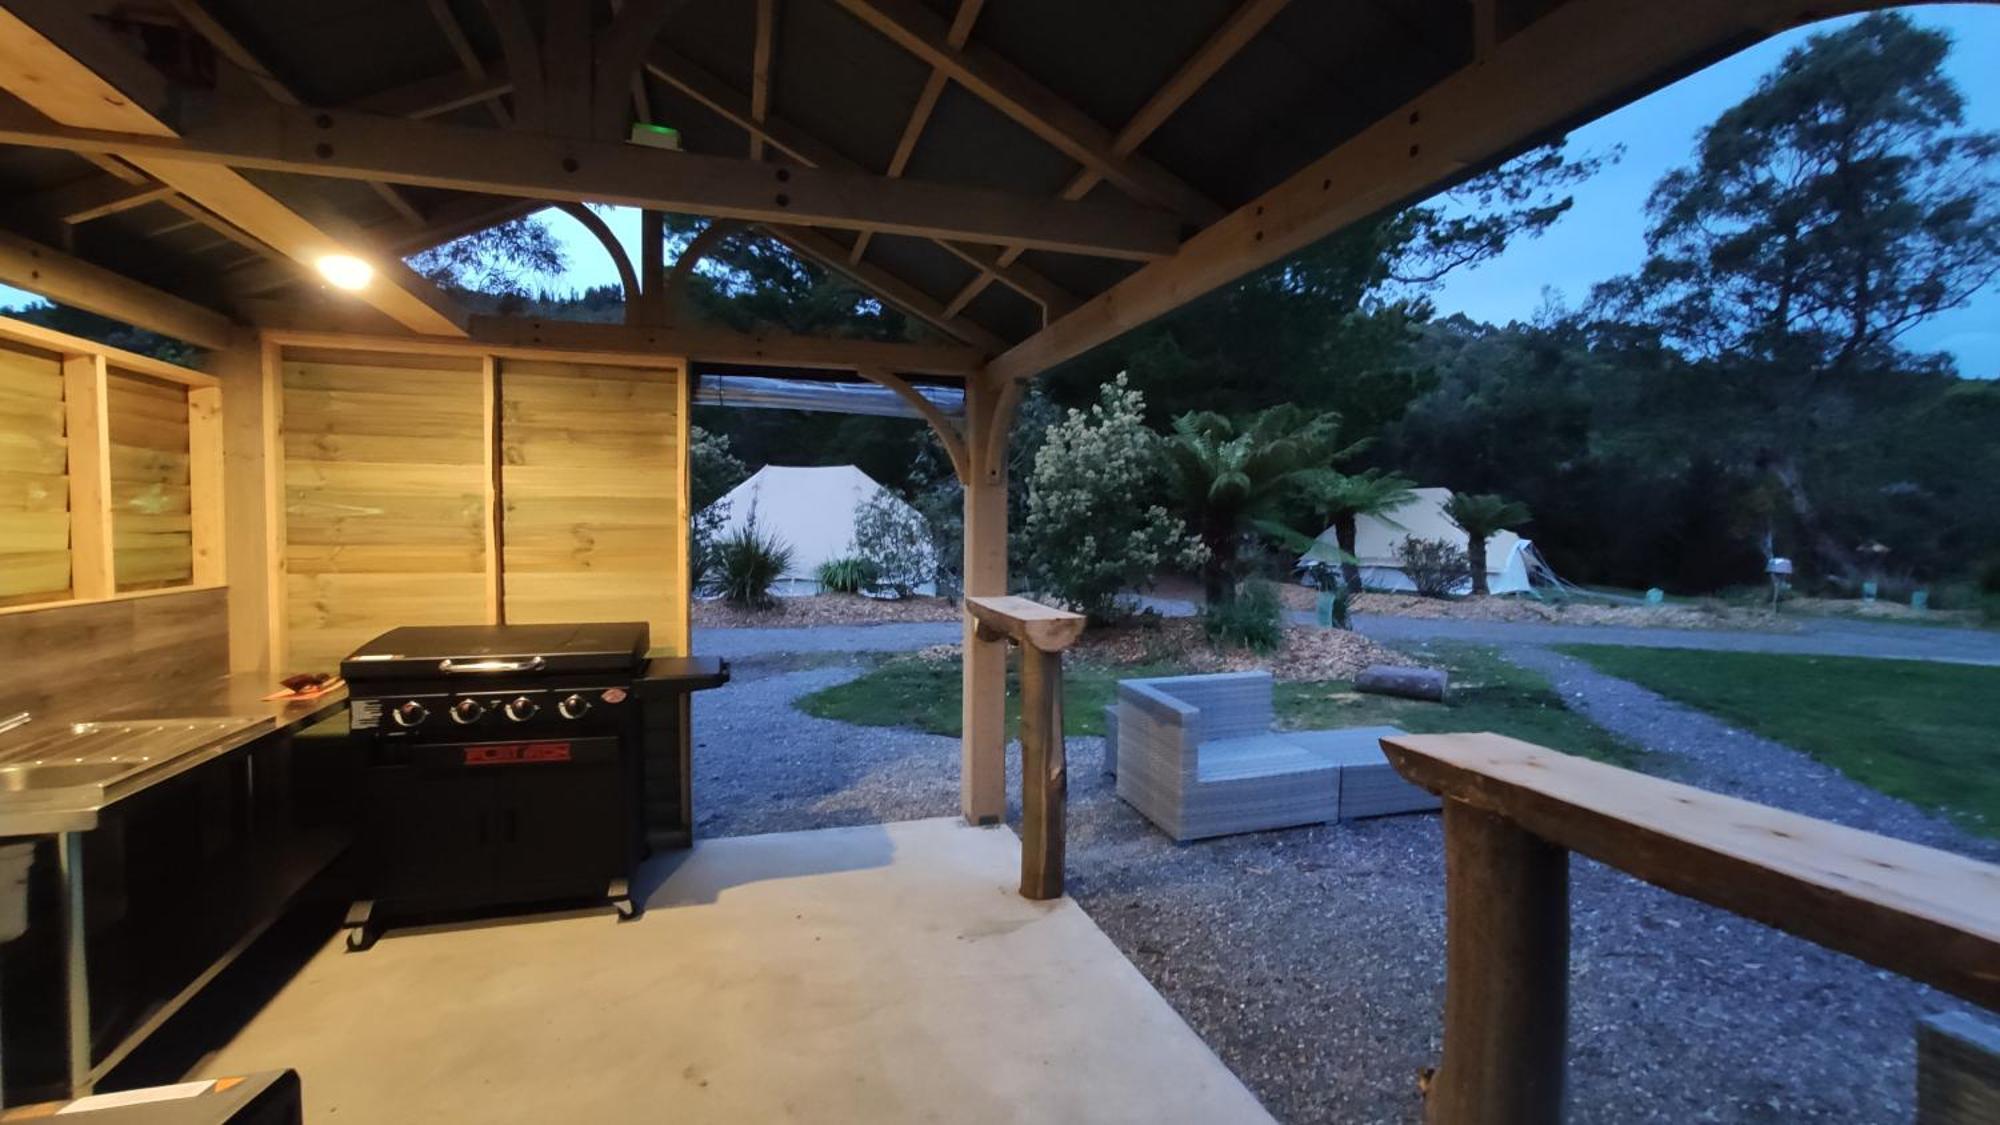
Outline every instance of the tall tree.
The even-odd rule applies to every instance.
[[[1415,482],[1405,477],[1377,469],[1370,469],[1359,473],[1333,473],[1313,493],[1312,502],[1333,529],[1340,554],[1339,565],[1343,583],[1351,595],[1362,593],[1362,581],[1356,556],[1359,517],[1382,516],[1414,499]]]
[[[1489,593],[1487,575],[1487,544],[1493,535],[1503,530],[1509,530],[1529,521],[1530,513],[1525,504],[1494,494],[1454,493],[1444,509],[1446,516],[1467,535],[1467,558],[1471,572],[1472,595],[1484,596]]]
[[[1648,259],[1635,275],[1602,285],[1596,295],[1602,310],[1652,326],[1671,346],[1747,376],[1757,399],[1742,458],[1768,474],[1813,553],[1839,571],[1855,569],[1851,551],[1831,530],[1802,450],[1824,448],[1830,421],[1848,417],[1868,380],[1918,367],[1897,342],[1913,325],[1965,302],[2000,273],[2000,136],[1964,128],[1964,98],[1943,69],[1951,39],[1897,14],[1883,12],[1809,39],[1702,133],[1695,162],[1662,178],[1649,201]]]
[[[1268,408],[1242,421],[1211,412],[1195,412],[1179,416],[1162,448],[1168,489],[1181,516],[1206,550],[1201,572],[1207,604],[1218,605],[1232,596],[1243,545],[1253,532],[1279,527],[1304,499],[1322,487],[1343,452],[1338,445],[1340,421],[1336,414],[1311,414],[1289,404]]]

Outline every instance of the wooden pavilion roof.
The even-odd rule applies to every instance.
[[[94,268],[174,297],[196,340],[221,320],[454,335],[485,331],[395,258],[551,202],[613,202],[748,221],[904,310],[1005,377],[1026,378],[1370,213],[1426,194],[1781,28],[1872,2],[1784,0],[1188,0],[417,0],[0,0],[0,190],[11,201],[0,227],[0,277],[85,306],[119,287]],[[329,293],[307,263],[333,249],[370,255],[388,271],[359,298]],[[680,154],[630,143],[635,121],[678,129]]]

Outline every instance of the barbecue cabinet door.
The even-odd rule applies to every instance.
[[[491,901],[499,885],[496,864],[496,847],[509,794],[508,780],[498,771],[465,767],[401,766],[371,770],[370,874],[375,898],[420,908],[448,908]]]
[[[552,764],[526,764],[504,768],[510,788],[496,836],[496,866],[504,884],[520,893],[552,898],[603,894],[611,879],[629,876],[630,797],[615,760]]]

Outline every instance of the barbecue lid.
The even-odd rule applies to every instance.
[[[439,675],[502,676],[601,671],[631,671],[641,667],[650,644],[648,624],[642,622],[515,625],[405,626],[388,631],[358,649],[341,662],[341,674],[348,682]]]

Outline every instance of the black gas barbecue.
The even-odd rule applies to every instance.
[[[387,916],[427,915],[493,906],[605,897],[633,914],[628,879],[646,852],[646,807],[668,808],[689,824],[685,740],[682,736],[685,692],[725,682],[727,668],[712,660],[648,662],[649,633],[645,623],[398,628],[382,635],[350,655],[340,667],[350,689],[352,738],[365,763],[364,799],[358,842],[361,897],[348,917],[350,947],[365,948]]]

